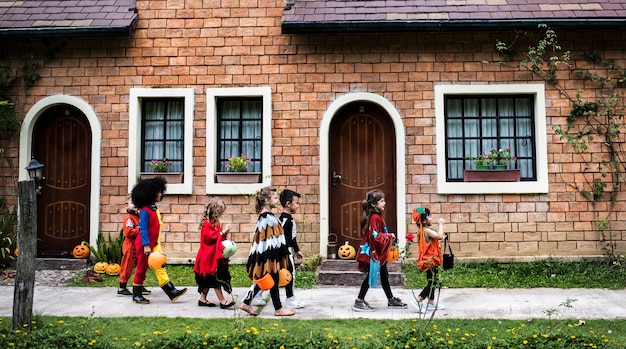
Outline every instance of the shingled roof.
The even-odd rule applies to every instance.
[[[138,17],[135,0],[18,0],[12,1],[0,0],[0,36],[30,37],[37,36],[73,36],[128,35],[135,29]]]
[[[513,27],[520,28],[536,28],[537,24],[544,23],[553,28],[624,28],[626,21],[626,0],[287,0],[282,20],[282,33],[357,32],[425,31],[442,30],[494,30]]]

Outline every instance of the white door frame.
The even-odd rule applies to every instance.
[[[329,216],[330,204],[329,200],[330,176],[329,164],[330,154],[330,125],[337,112],[345,105],[357,101],[366,101],[376,104],[386,111],[392,121],[396,138],[396,183],[397,191],[396,195],[397,205],[396,219],[397,223],[397,233],[400,250],[403,250],[406,242],[406,195],[405,136],[405,131],[401,116],[394,106],[385,98],[377,94],[362,92],[345,94],[336,99],[329,107],[324,114],[320,127],[320,242],[319,252],[324,259],[327,255],[327,250],[329,230]]]
[[[90,200],[90,209],[89,216],[90,220],[89,233],[89,244],[95,247],[99,229],[100,195],[101,186],[100,179],[101,147],[102,137],[102,131],[100,122],[95,112],[88,103],[81,99],[73,96],[65,95],[54,95],[42,99],[32,106],[26,115],[21,128],[20,137],[19,172],[19,181],[31,180],[25,168],[27,167],[32,155],[32,141],[34,125],[41,115],[49,108],[56,105],[71,105],[78,109],[84,114],[88,121],[91,129],[92,138],[91,155],[91,177]]]

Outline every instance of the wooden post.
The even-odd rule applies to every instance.
[[[12,319],[13,329],[21,328],[25,325],[30,325],[32,317],[36,260],[37,226],[36,184],[34,180],[18,182],[19,218],[19,223],[17,239],[18,252],[14,290],[13,311],[13,315]]]

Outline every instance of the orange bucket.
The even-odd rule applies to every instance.
[[[260,287],[261,290],[266,291],[271,289],[274,285],[274,281],[269,272],[262,277],[254,280],[256,284]]]

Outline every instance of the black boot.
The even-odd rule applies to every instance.
[[[133,299],[132,297],[133,303],[144,304],[149,304],[150,302],[149,300],[143,297],[142,292],[142,286],[133,286]]]
[[[172,302],[174,302],[181,296],[187,292],[187,288],[185,288],[181,290],[176,289],[172,283],[169,282],[161,287],[163,290],[168,296]]]

